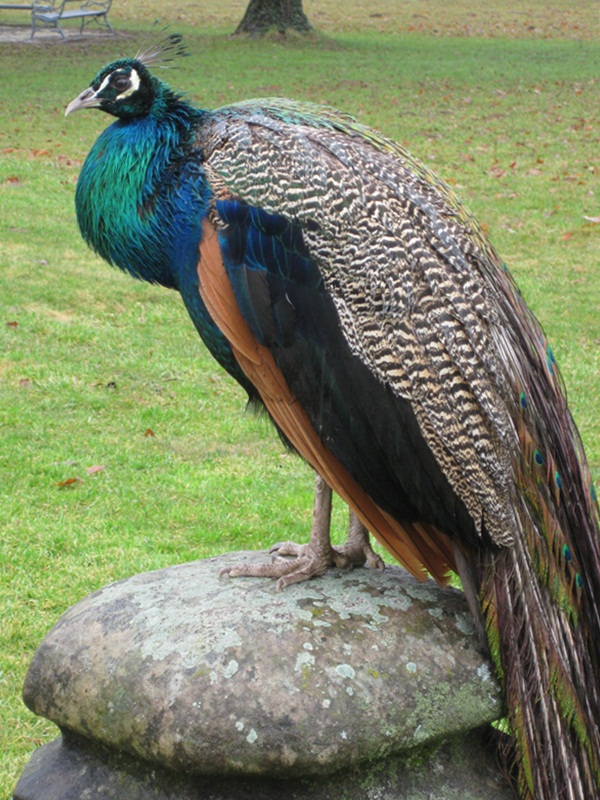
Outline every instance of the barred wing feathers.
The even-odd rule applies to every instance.
[[[300,227],[308,251],[319,270],[350,350],[394,395],[409,402],[420,432],[459,499],[465,504],[479,536],[486,534],[497,544],[510,543],[514,529],[511,460],[518,447],[517,433],[505,400],[509,383],[498,343],[505,335],[493,285],[485,274],[498,267],[478,229],[446,187],[412,159],[402,148],[346,117],[301,106],[268,102],[259,108],[247,103],[221,110],[203,142],[208,174],[218,195],[242,200],[271,214],[281,215]]]

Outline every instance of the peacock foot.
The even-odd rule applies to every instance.
[[[325,552],[320,548],[311,547],[311,543],[304,545],[298,545],[292,542],[286,542],[275,545],[269,552],[278,554],[271,563],[259,564],[241,564],[223,569],[220,574],[227,574],[231,577],[265,577],[277,579],[276,590],[280,590],[295,583],[299,583],[324,574],[330,567],[351,568],[352,565],[347,557],[338,555],[333,548],[329,548],[329,552]],[[291,555],[295,558],[279,557]]]
[[[232,577],[269,577],[277,580],[277,590],[324,574],[331,566],[341,569],[350,569],[367,564],[370,568],[383,571],[384,563],[371,547],[368,531],[354,513],[350,511],[350,519],[347,542],[339,547],[332,547],[330,543],[331,490],[317,474],[315,486],[315,497],[311,535],[309,543],[303,545],[288,541],[276,544],[270,549],[270,553],[276,556],[271,564],[239,565],[222,570],[221,574],[227,574]]]
[[[365,528],[366,539],[360,541],[352,539],[351,534],[344,545],[333,548],[336,552],[338,558],[344,558],[349,561],[351,567],[367,565],[369,568],[383,572],[385,569],[385,564],[383,560],[373,549],[368,537],[368,533]]]
[[[323,561],[327,560],[327,568],[334,567],[341,569],[350,569],[367,565],[370,569],[385,570],[385,564],[381,558],[373,549],[370,543],[366,529],[364,529],[364,538],[359,538],[352,530],[352,524],[362,524],[354,517],[351,521],[351,525],[347,541],[342,546],[330,546],[327,553],[318,554]],[[298,559],[309,559],[314,560],[312,557],[311,544],[299,544],[289,541],[274,544],[270,549],[269,552],[278,556],[291,557]]]

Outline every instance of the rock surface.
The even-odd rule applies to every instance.
[[[80,735],[173,769],[199,773],[298,775],[325,774],[406,748],[475,728],[502,715],[499,694],[487,661],[479,652],[463,596],[457,591],[442,591],[432,583],[420,584],[398,568],[388,568],[383,575],[363,569],[327,576],[277,592],[271,580],[219,577],[220,568],[243,556],[238,554],[139,575],[101,589],[67,611],[42,643],[31,664],[24,689],[25,702],[35,712]]]
[[[514,800],[514,796],[498,771],[493,752],[484,745],[485,734],[480,730],[470,732],[463,738],[444,743],[431,750],[419,750],[327,776],[288,780],[269,777],[184,776],[149,764],[69,735],[41,748],[34,754],[17,787],[13,800],[89,800],[100,797],[104,800]]]
[[[419,583],[399,568],[389,568],[382,574],[364,569],[338,572],[277,592],[271,580],[219,577],[220,569],[244,558],[261,562],[267,554],[239,553],[135,576],[105,587],[70,608],[44,640],[33,659],[25,683],[24,698],[31,710],[57,723],[64,737],[35,753],[15,792],[15,800],[62,800],[97,796],[133,800],[233,800],[239,798],[411,798],[504,798],[510,795],[482,747],[480,727],[502,716],[500,694],[486,658],[480,651],[462,593]]]

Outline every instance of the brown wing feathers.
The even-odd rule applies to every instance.
[[[297,450],[321,475],[327,483],[354,511],[385,548],[417,578],[425,579],[424,567],[440,584],[446,584],[448,571],[455,568],[452,546],[448,538],[430,524],[400,524],[380,509],[361,488],[342,465],[327,449],[318,436],[305,413],[293,395],[268,349],[258,343],[244,320],[235,300],[234,294],[223,264],[216,229],[205,220],[198,264],[200,294],[211,316],[230,343],[238,363],[258,390],[269,413]]]

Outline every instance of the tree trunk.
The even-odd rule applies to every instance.
[[[235,32],[236,35],[244,33],[253,36],[261,36],[273,28],[283,35],[289,27],[296,31],[304,33],[311,31],[312,27],[304,13],[302,6],[302,0],[250,0],[243,18]]]

